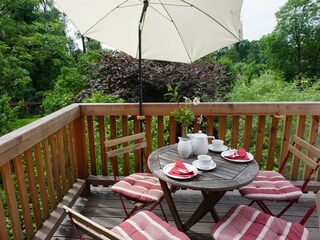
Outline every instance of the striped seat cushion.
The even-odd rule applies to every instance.
[[[136,173],[128,176],[123,179],[112,186],[112,191],[120,194],[128,198],[147,203],[150,202],[155,202],[162,198],[163,194],[161,186],[157,177],[150,173]],[[171,185],[168,187],[171,188]]]
[[[228,240],[229,239],[241,239],[245,240],[256,239],[277,239],[298,240],[311,239],[309,232],[305,227],[297,223],[293,223],[287,222],[279,218],[271,216],[251,207],[242,205],[234,205],[221,220],[215,224],[211,230],[211,234],[214,239]]]
[[[126,220],[119,225],[115,227],[110,231],[112,231],[125,239],[142,240],[146,239],[151,240],[149,239],[158,240],[185,240],[190,239],[188,236],[178,230],[177,229],[161,219],[150,211],[140,211],[130,218]]]
[[[261,200],[282,201],[286,201],[298,199],[303,194],[301,190],[293,185],[283,177],[280,173],[272,171],[259,171],[258,175],[254,181],[247,185],[239,189],[241,195],[249,199],[256,200]]]

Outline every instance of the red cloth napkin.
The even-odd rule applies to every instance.
[[[190,171],[190,173],[184,164],[181,159],[177,159],[177,160],[174,166],[169,172],[169,174],[170,174],[182,177],[188,177],[193,176],[196,174],[192,171]],[[181,169],[183,171],[188,171],[184,173],[182,171],[181,173]],[[180,172],[179,170],[180,168]]]
[[[226,155],[225,157],[230,159],[239,160],[250,160],[250,159],[247,154],[246,150],[243,148],[241,148],[234,153],[230,155]]]

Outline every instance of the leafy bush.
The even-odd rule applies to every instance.
[[[233,89],[227,96],[228,101],[233,102],[294,102],[313,101],[320,101],[320,85],[319,81],[313,85],[305,84],[302,83],[304,82],[308,82],[307,79],[301,83],[299,87],[293,82],[287,82],[280,76],[273,72],[268,72],[251,81],[250,85],[247,85],[245,78],[238,80],[235,84]]]
[[[4,96],[0,96],[0,136],[1,136],[13,130],[14,129],[17,117],[17,113],[18,113],[21,107],[20,105],[15,107],[11,107],[10,104],[10,98],[6,95],[2,95]]]

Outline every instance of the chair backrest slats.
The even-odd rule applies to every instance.
[[[314,161],[306,155],[300,151],[295,147],[294,147],[291,145],[289,145],[288,148],[288,150],[296,156],[311,168],[314,170],[316,170],[317,169],[319,165]]]
[[[131,142],[137,140],[143,140],[145,136],[145,133],[138,133],[140,134],[135,134],[130,136],[126,136],[121,138],[113,139],[105,142],[105,147],[108,148],[110,147],[119,145],[127,142]]]
[[[75,211],[71,209],[66,206],[62,206],[67,213],[71,219],[72,223],[74,224],[76,228],[92,237],[95,239],[103,240],[107,239],[116,240],[121,240],[123,239],[108,229],[103,227],[86,217]]]
[[[146,142],[140,142],[142,143],[138,143],[133,145],[128,146],[113,150],[107,151],[107,155],[109,158],[120,155],[121,154],[132,152],[132,151],[137,150],[148,147]]]
[[[295,135],[292,138],[293,144],[288,146],[288,150],[294,155],[304,162],[306,164],[312,169],[315,171],[317,170],[319,166],[320,150],[314,146]],[[313,158],[317,158],[317,160],[316,161],[308,156],[312,156],[313,154]],[[302,147],[301,151],[298,146]]]

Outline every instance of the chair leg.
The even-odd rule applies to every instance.
[[[166,222],[168,222],[168,221],[163,208],[161,202],[159,202],[160,207],[163,215]]]
[[[126,220],[129,216],[129,215],[125,206],[122,196],[118,194],[119,197],[124,211],[126,216],[126,218],[125,218]]]
[[[289,202],[289,204],[276,216],[279,218],[290,208],[293,204],[297,202],[298,201],[293,201]]]
[[[257,203],[264,213],[266,213],[272,216],[274,216],[274,215],[271,211],[266,205],[263,201],[256,201]]]

